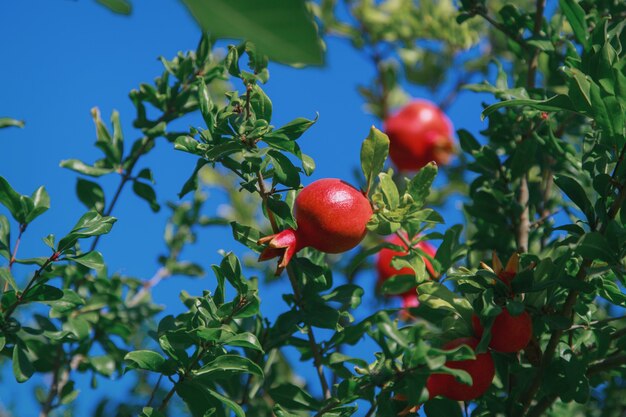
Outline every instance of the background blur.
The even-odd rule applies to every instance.
[[[127,92],[163,72],[158,56],[172,58],[177,52],[196,48],[201,32],[183,6],[174,0],[135,1],[131,17],[115,15],[91,0],[0,0],[0,38],[3,44],[0,59],[0,115],[27,121],[24,129],[11,128],[0,130],[0,174],[20,193],[29,194],[43,184],[51,195],[51,209],[29,227],[23,239],[19,257],[34,257],[49,253],[41,239],[51,232],[58,236],[68,231],[86,210],[75,196],[76,173],[59,167],[61,159],[77,158],[91,163],[100,155],[94,146],[95,132],[89,109],[98,105],[107,124],[113,108],[120,112],[126,140],[131,142],[140,134],[130,126],[134,111]],[[326,67],[299,69],[270,64],[270,81],[264,88],[273,101],[274,113],[273,125],[279,126],[297,117],[313,118],[319,112],[319,120],[300,141],[303,151],[314,158],[317,168],[312,177],[304,179],[305,184],[323,177],[338,177],[353,183],[358,166],[360,145],[373,123],[382,128],[377,120],[363,111],[363,103],[356,91],[357,84],[369,82],[374,73],[372,65],[345,41],[334,38],[327,40]],[[165,250],[162,241],[163,227],[169,211],[163,203],[173,200],[195,165],[195,157],[173,150],[173,145],[160,138],[155,150],[142,159],[138,165],[153,167],[158,198],[163,208],[156,214],[127,187],[113,213],[118,220],[111,234],[104,237],[98,249],[109,263],[109,270],[149,280],[157,268],[156,257]],[[195,261],[207,268],[220,260],[219,249],[243,253],[243,246],[232,240],[230,227],[200,229],[198,242],[183,253],[183,258]],[[159,284],[153,291],[155,301],[167,306],[168,315],[183,311],[177,294],[183,289],[195,295],[215,286],[213,275],[198,279],[173,277]],[[16,416],[36,415],[38,408],[29,385],[15,383],[10,367],[1,370],[0,409],[15,407]],[[475,134],[487,125],[480,121],[481,102],[486,96],[463,91],[447,111],[457,130],[462,127]],[[276,300],[262,303],[262,313],[272,319],[285,308],[280,295],[291,290],[285,279],[260,288],[261,301]],[[367,316],[379,302],[373,294],[375,275],[362,272],[355,282],[366,289],[363,305],[357,311],[357,318]],[[98,398],[96,391],[90,392],[88,380],[79,381],[82,388],[76,415],[89,415]],[[100,380],[99,389],[105,389],[113,396],[135,381],[132,373],[117,381]],[[450,200],[441,212],[448,227],[461,221],[460,201]],[[180,130],[203,125],[197,114],[172,123]],[[212,192],[204,214],[215,214],[224,196]],[[101,181],[109,199],[119,180],[110,175]],[[361,357],[373,359],[374,344],[365,341],[358,346]],[[407,86],[413,96],[437,100],[425,91]],[[26,271],[16,266],[15,275],[19,284],[27,280]],[[313,367],[303,365],[298,368],[306,378],[313,377]],[[290,359],[297,360],[298,355],[291,351]],[[313,392],[319,389],[313,380]]]

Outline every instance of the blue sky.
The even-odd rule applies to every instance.
[[[201,32],[181,4],[173,0],[135,1],[132,17],[117,16],[89,0],[0,0],[0,37],[2,41],[0,115],[26,120],[25,129],[5,129],[0,131],[0,172],[20,193],[29,194],[43,184],[51,195],[51,209],[29,227],[19,252],[20,257],[42,256],[48,252],[41,239],[50,233],[60,236],[67,232],[85,210],[75,197],[76,174],[58,166],[62,159],[76,158],[90,162],[100,156],[93,144],[96,139],[89,109],[97,105],[107,121],[113,108],[119,110],[127,142],[140,134],[131,127],[134,110],[127,93],[142,82],[150,81],[163,70],[157,56],[173,57],[179,50],[195,49]],[[319,120],[300,141],[303,151],[315,159],[318,168],[309,181],[326,177],[338,177],[351,181],[358,164],[360,144],[372,124],[381,124],[364,111],[356,86],[370,81],[373,73],[372,65],[342,40],[332,39],[328,43],[327,65],[323,68],[295,69],[274,64],[270,66],[271,77],[266,89],[274,104],[274,125],[278,126],[298,117],[312,118],[319,112]],[[163,251],[162,235],[167,209],[155,214],[127,188],[113,214],[119,219],[112,233],[104,238],[99,247],[109,265],[109,270],[147,279],[157,270],[156,256]],[[140,167],[149,166],[155,173],[157,195],[161,203],[173,199],[195,165],[195,158],[174,149],[162,139],[153,152],[141,160]],[[200,263],[207,268],[220,260],[219,249],[242,250],[231,238],[230,230],[213,228],[201,231],[197,245],[183,253],[184,257]],[[211,275],[199,280],[176,278],[163,282],[153,291],[156,301],[167,306],[169,314],[180,312],[182,308],[177,296],[182,289],[194,294],[215,286]],[[485,98],[472,93],[463,93],[447,112],[457,128],[466,128],[475,134],[486,126],[480,119],[480,100]],[[30,384],[17,385],[6,366],[2,373],[3,388],[0,392],[0,408],[19,398],[18,415],[34,415],[36,408]],[[279,300],[281,294],[288,291],[287,282],[280,282],[261,288],[262,301]],[[79,400],[79,410],[89,411],[99,395],[85,384]],[[126,375],[121,382],[102,382],[109,395],[133,383],[132,375]],[[462,220],[452,200],[442,213],[449,226]],[[264,303],[264,313],[273,318],[284,306],[281,301]],[[370,292],[357,316],[364,317],[375,307],[375,300]],[[373,359],[372,344],[365,343],[353,352],[367,359]],[[109,200],[118,182],[118,178],[110,177],[102,182]],[[356,281],[368,291],[372,289],[376,277],[364,274]],[[186,119],[177,126],[185,129],[190,125],[201,125],[201,118],[194,116]],[[24,282],[29,270],[17,268],[17,282]],[[411,88],[413,96],[429,98],[424,90]],[[312,367],[300,366],[307,378],[313,377]],[[210,201],[207,208],[210,214],[215,212],[216,204]],[[317,381],[311,380],[315,391]]]

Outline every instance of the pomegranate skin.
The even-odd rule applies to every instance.
[[[428,377],[426,385],[431,399],[437,396],[442,396],[455,401],[469,401],[477,398],[484,394],[490,386],[495,375],[495,367],[493,359],[488,351],[484,353],[477,354],[475,359],[458,361],[447,361],[444,366],[454,369],[460,369],[469,373],[473,381],[472,385],[463,384],[455,379],[454,376],[446,374],[433,374]],[[443,348],[447,350],[450,350],[464,344],[470,346],[474,351],[479,342],[476,338],[459,338],[447,343]]]
[[[384,129],[390,140],[390,157],[398,169],[402,171],[417,171],[431,161],[435,161],[438,165],[444,165],[448,163],[454,150],[453,135],[453,126],[449,119],[438,106],[428,100],[414,100],[399,111],[385,120]]]
[[[506,353],[515,353],[525,348],[528,344],[532,336],[532,320],[529,314],[525,311],[521,314],[517,316],[512,316],[507,309],[503,309],[501,313],[494,320],[491,330],[491,340],[488,346],[496,351]],[[472,315],[472,326],[477,337],[481,339],[484,329],[477,315]]]
[[[394,268],[391,264],[392,260],[395,256],[405,256],[409,251],[399,251],[388,248],[383,248],[378,254],[376,265],[378,276],[378,285],[380,285],[389,278],[394,275],[413,275],[414,271],[410,268],[406,267],[399,269]],[[422,241],[414,246],[420,249],[433,258],[436,253],[436,248],[427,242]],[[406,245],[399,236],[394,235],[387,241],[393,244],[407,249]],[[437,274],[429,260],[424,257],[426,268],[431,277],[437,277]],[[400,296],[416,296],[415,290],[411,289]]]
[[[297,234],[303,241],[305,246],[310,246],[327,253],[340,253],[351,249],[360,243],[366,233],[366,226],[373,213],[370,203],[366,197],[358,190],[349,184],[338,179],[329,178],[315,181],[301,191],[298,195],[295,202],[295,216],[298,227]]]
[[[298,228],[284,230],[277,234],[264,237],[257,242],[262,245],[267,245],[259,257],[259,262],[276,257],[280,258],[276,275],[280,274],[295,254],[300,250],[306,247],[312,247],[325,253],[340,253],[351,249],[358,245],[366,234],[366,226],[373,213],[369,200],[358,190],[347,183],[338,179],[328,178],[313,182],[302,190],[296,198],[294,206],[295,218]]]

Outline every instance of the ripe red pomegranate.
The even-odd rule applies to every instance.
[[[384,123],[384,129],[390,140],[390,157],[399,170],[408,171],[418,170],[431,161],[435,161],[437,164],[444,165],[448,163],[454,148],[453,139],[453,125],[440,108],[430,101],[422,100],[415,100],[404,107],[398,112],[386,119]]]
[[[445,374],[433,374],[428,377],[426,385],[429,392],[430,399],[440,395],[449,399],[457,401],[467,401],[475,399],[484,394],[491,384],[495,374],[495,367],[494,362],[489,352],[477,354],[475,359],[456,361],[447,361],[444,366],[454,369],[460,369],[469,373],[473,381],[472,385],[467,385],[456,380],[453,375]],[[459,338],[446,343],[443,348],[447,350],[451,350],[461,345],[469,345],[474,351],[479,342],[476,338]]]
[[[276,234],[262,238],[257,243],[267,245],[259,257],[259,261],[267,260],[275,257],[279,258],[278,268],[276,274],[280,274],[296,252],[306,247],[312,247],[325,253],[340,253],[353,248],[360,243],[366,232],[366,225],[373,213],[369,200],[358,190],[347,183],[338,179],[328,178],[315,181],[303,189],[298,195],[295,201],[295,217],[298,228],[295,230],[290,228]]]
[[[510,353],[515,353],[525,348],[528,344],[532,336],[532,321],[530,315],[525,311],[521,314],[517,316],[512,316],[507,309],[503,309],[501,313],[494,320],[491,330],[491,340],[488,347],[499,352]],[[472,315],[472,322],[473,328],[477,337],[481,339],[484,329],[477,315]]]
[[[399,251],[388,248],[383,248],[378,255],[376,266],[378,273],[378,285],[380,285],[389,278],[394,275],[411,275],[415,273],[411,268],[407,267],[399,269],[394,268],[391,264],[392,260],[395,256],[403,256],[407,254],[408,250]],[[417,300],[417,294],[414,288],[400,295],[403,299],[403,307],[416,307],[420,304]],[[422,241],[414,246],[419,248],[425,252],[429,256],[434,257],[436,253],[436,249],[432,245],[427,242]],[[394,235],[387,241],[393,244],[407,249],[407,246],[398,235]],[[426,268],[431,277],[437,277],[437,274],[429,260],[424,258]]]

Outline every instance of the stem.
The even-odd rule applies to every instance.
[[[48,258],[44,263],[35,273],[25,288],[22,293],[17,296],[17,300],[5,310],[4,315],[4,321],[6,322],[10,317],[17,307],[23,303],[24,298],[26,298],[28,294],[32,287],[45,269],[58,258],[59,254],[56,252]]]
[[[23,233],[25,232],[28,225],[26,224],[20,224],[19,227],[19,233],[15,243],[14,248],[11,255],[8,266],[9,272],[11,271],[12,267],[16,260],[16,257],[19,247]],[[7,280],[4,285],[3,293],[4,291],[5,293],[8,289],[9,284]]]
[[[145,294],[157,285],[165,278],[169,277],[172,273],[165,267],[160,267],[154,275],[154,276],[144,283],[142,287],[127,303],[127,307],[133,307],[139,303]]]
[[[163,376],[163,374],[160,374],[156,384],[155,385],[154,389],[152,390],[151,395],[147,404],[146,407],[151,407],[151,405],[154,400],[154,398],[162,380]]]
[[[323,370],[321,354],[314,335],[313,328],[309,325],[307,333],[313,356],[315,366],[323,393],[325,399],[329,399],[331,394],[327,380]],[[270,222],[272,227],[273,233],[278,233],[279,229],[273,215],[267,206],[267,201],[269,194],[263,179],[262,173],[259,171],[257,174],[258,177],[259,191]],[[296,305],[300,306],[302,297],[301,294],[297,279],[291,265],[287,265],[286,269],[291,284],[295,299]]]
[[[50,413],[54,408],[53,403],[59,390],[59,385],[61,361],[61,356],[63,352],[61,344],[57,348],[57,359],[54,365],[52,382],[47,396],[45,401],[42,405],[39,417],[48,417]]]
[[[158,410],[159,412],[163,412],[167,406],[167,405],[173,396],[175,392],[178,385],[183,379],[181,376],[179,379],[174,385],[164,398]]]
[[[565,330],[565,332],[568,332],[579,329],[588,329],[593,326],[610,323],[611,322],[621,320],[626,318],[626,315],[620,315],[622,316],[610,317],[605,319],[593,321],[588,324],[583,324],[572,326],[568,329]]]
[[[626,355],[615,354],[610,356],[603,360],[594,363],[588,368],[587,375],[590,376],[606,371],[610,370],[622,365],[626,365]]]

